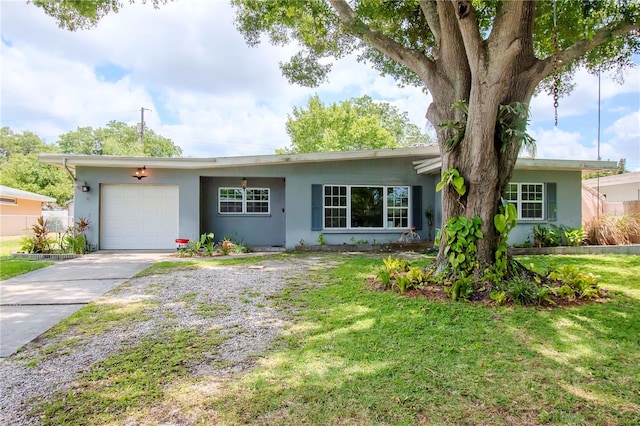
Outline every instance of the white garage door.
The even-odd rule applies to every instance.
[[[100,245],[102,249],[175,249],[175,240],[178,236],[178,187],[173,185],[134,185],[102,185],[101,190],[101,207],[100,218],[101,228]]]

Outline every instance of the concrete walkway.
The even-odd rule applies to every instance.
[[[153,264],[163,260],[170,260],[170,252],[152,252],[148,253],[100,251],[74,259],[57,262],[53,265],[12,278],[0,282],[0,358],[8,357],[24,345],[48,330],[56,324],[99,296],[107,292]]]

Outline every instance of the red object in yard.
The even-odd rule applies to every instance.
[[[187,247],[189,242],[189,239],[175,239],[175,242],[178,250],[183,249]]]

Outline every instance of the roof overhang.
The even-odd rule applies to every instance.
[[[231,157],[197,158],[131,157],[57,154],[44,153],[37,156],[41,162],[59,167],[73,170],[77,167],[139,167],[143,165],[149,167],[175,169],[204,169],[234,167],[246,167],[260,165],[275,165],[328,162],[349,161],[372,159],[403,158],[433,158],[439,156],[439,147],[435,146],[371,150],[293,154],[281,154]]]
[[[26,191],[18,189],[5,186],[0,186],[0,196],[14,198],[18,198],[38,201],[45,202],[55,202],[57,199],[50,197]]]
[[[598,178],[593,178],[584,180],[585,185],[591,186],[593,187],[598,186],[602,187],[605,186],[609,186],[624,185],[633,184],[640,185],[640,172],[630,172],[616,175],[606,176]]]
[[[544,159],[518,158],[515,167],[516,170],[544,170],[567,171],[591,171],[613,169],[617,168],[617,162],[613,161],[579,160]],[[441,169],[441,162],[440,158],[417,161],[414,162],[414,167],[418,174],[439,174]]]

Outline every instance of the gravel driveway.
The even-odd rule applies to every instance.
[[[98,299],[96,303],[133,303],[150,302],[145,321],[123,321],[107,331],[96,335],[84,335],[71,348],[57,343],[75,337],[75,327],[54,337],[41,337],[29,344],[18,354],[0,361],[0,424],[22,425],[39,424],[38,419],[27,415],[31,408],[57,391],[66,389],[95,363],[124,348],[138,343],[146,336],[152,336],[161,331],[176,329],[206,330],[217,327],[226,338],[215,359],[207,358],[197,369],[215,374],[226,375],[245,371],[252,366],[253,357],[269,347],[287,322],[286,313],[271,306],[270,297],[287,287],[290,278],[304,276],[319,262],[318,258],[308,257],[285,260],[264,258],[251,264],[209,267],[136,278]],[[220,306],[219,312],[210,316],[198,312],[197,306]]]

